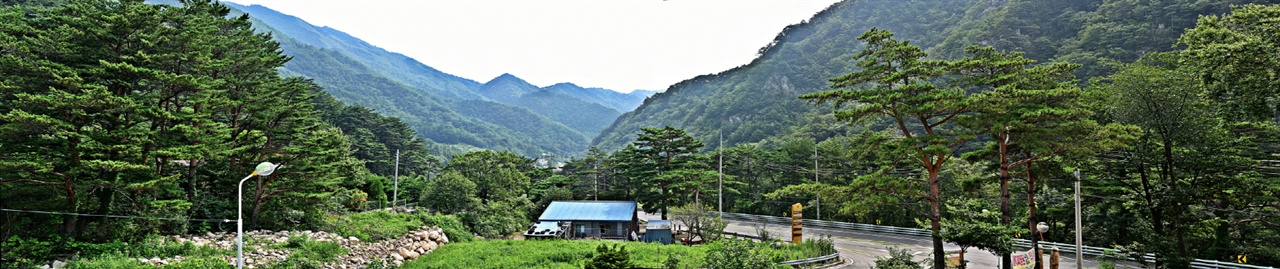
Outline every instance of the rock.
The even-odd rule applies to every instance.
[[[432,232],[428,233],[428,237],[429,239],[434,241],[439,239],[440,235],[439,233],[435,231],[430,231]]]
[[[400,261],[404,260],[403,256],[397,253],[396,253],[391,254],[391,255],[394,261]]]
[[[409,255],[405,257],[406,259],[410,260],[418,258],[420,255],[418,252],[414,251],[409,251],[407,252]]]
[[[359,242],[360,240],[357,238],[353,236],[349,237],[348,238],[349,241]]]

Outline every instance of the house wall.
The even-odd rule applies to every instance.
[[[629,229],[633,224],[626,222],[604,222],[582,221],[576,221],[571,224],[570,228],[572,231],[571,238],[585,238],[589,237],[604,238],[626,238],[629,234],[631,230]]]

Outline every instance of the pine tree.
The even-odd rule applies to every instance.
[[[867,44],[865,49],[855,55],[856,66],[862,69],[833,79],[831,87],[838,89],[803,95],[799,98],[815,101],[819,105],[830,102],[838,109],[835,113],[836,118],[857,121],[882,115],[892,119],[900,137],[893,141],[895,147],[908,150],[912,162],[926,172],[925,179],[891,179],[896,177],[873,176],[861,177],[858,181],[903,180],[924,183],[924,191],[874,188],[874,190],[896,195],[903,194],[928,202],[928,212],[921,212],[929,221],[933,236],[934,268],[945,268],[945,257],[940,230],[942,196],[940,173],[943,166],[951,157],[954,149],[974,136],[959,128],[953,128],[956,117],[971,110],[969,97],[963,90],[939,87],[932,82],[945,74],[945,62],[922,59],[928,55],[907,41],[894,39],[892,32],[873,28],[857,38]]]

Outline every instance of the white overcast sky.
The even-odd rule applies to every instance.
[[[510,73],[540,87],[567,81],[586,87],[600,87],[625,92],[637,89],[662,90],[670,85],[697,75],[715,73],[748,63],[755,57],[757,50],[770,42],[785,26],[806,20],[838,0],[463,0],[229,0],[244,5],[257,4],[303,19],[314,25],[331,27],[393,52],[402,53],[436,69],[483,83],[503,73]]]

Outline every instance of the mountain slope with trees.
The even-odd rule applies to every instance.
[[[748,64],[720,73],[695,77],[678,83],[651,97],[635,110],[624,114],[592,141],[592,145],[607,151],[617,150],[637,135],[643,127],[670,126],[683,128],[696,139],[711,141],[721,132],[727,144],[754,142],[796,131],[802,123],[830,111],[810,106],[795,96],[826,89],[826,80],[854,67],[850,55],[862,45],[856,42],[857,35],[874,26],[890,30],[902,37],[924,45],[940,42],[942,30],[958,21],[967,7],[980,1],[914,1],[846,1],[835,4],[805,22],[787,27],[769,44],[760,50],[760,56]]]
[[[486,95],[485,84],[445,73],[403,55],[384,50],[332,28],[314,26],[298,18],[256,5],[247,6],[227,3],[233,14],[248,13],[259,31],[270,32],[280,43],[285,54],[295,58],[280,70],[285,76],[301,76],[309,78],[339,99],[371,108],[380,113],[402,119],[423,136],[438,154],[457,153],[476,148],[512,151],[525,156],[534,156],[545,153],[567,156],[579,153],[586,149],[587,140],[620,114],[598,106],[614,104],[605,102],[637,103],[648,96],[622,94],[605,89],[591,88],[549,98],[540,94],[517,102],[522,96],[542,90],[514,76],[506,75],[495,80],[520,82],[489,87],[494,91],[513,90],[509,86],[521,86],[516,91],[503,94]],[[478,107],[492,108],[512,118],[484,115]],[[603,99],[596,96],[623,96],[616,99]],[[174,1],[156,1],[176,5]],[[575,115],[564,110],[577,110]],[[559,110],[548,111],[548,106]],[[490,102],[484,104],[471,101]]]
[[[749,64],[719,73],[695,77],[673,85],[648,100],[641,106],[625,114],[592,141],[592,145],[605,150],[618,150],[643,127],[672,126],[684,128],[697,138],[707,140],[722,132],[728,144],[757,142],[771,137],[795,135],[821,139],[838,133],[859,131],[845,128],[815,134],[814,129],[827,129],[815,116],[830,111],[809,106],[794,96],[827,89],[826,80],[854,68],[850,55],[860,47],[854,35],[875,27],[892,31],[898,37],[921,47],[934,58],[949,59],[961,57],[967,45],[989,45],[1001,50],[1024,51],[1028,58],[1041,61],[1054,60],[1083,64],[1075,73],[1082,83],[1111,71],[1110,61],[1132,62],[1149,52],[1174,50],[1177,38],[1185,29],[1193,27],[1197,16],[1227,13],[1231,5],[1250,3],[1280,3],[1274,0],[1195,1],[1089,0],[1051,1],[1009,0],[999,1],[849,1],[836,3],[807,21],[787,27]]]

